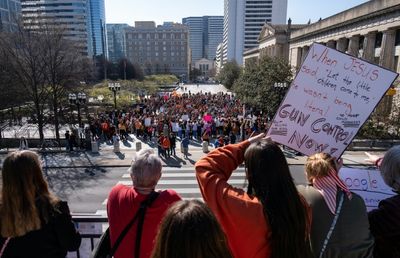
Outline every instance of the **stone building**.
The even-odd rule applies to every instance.
[[[354,56],[362,58],[370,62],[375,63],[394,71],[399,72],[400,40],[400,2],[397,0],[372,0],[317,22],[291,33],[289,55],[289,61],[292,66],[299,68],[306,56],[312,43],[317,42]],[[393,100],[395,105],[399,106],[399,90],[397,90],[397,94],[393,99],[393,96],[385,96],[377,110],[379,114],[386,115],[391,112]],[[398,81],[396,81],[392,87],[398,87]]]
[[[154,22],[135,22],[135,27],[125,28],[125,36],[126,44],[125,49],[127,58],[133,63],[139,64],[143,70],[145,74],[171,73],[183,78],[188,78],[189,60],[189,50],[188,29],[185,25],[174,23],[165,23],[162,25],[156,27]]]
[[[244,52],[243,57],[243,64],[245,65],[251,62],[255,62],[263,56],[277,57],[283,59],[288,60],[289,56],[289,40],[291,32],[307,26],[302,24],[291,24],[291,20],[289,18],[288,24],[281,24],[277,25],[268,23],[265,23],[260,33],[258,40],[258,46],[254,48],[248,50]]]

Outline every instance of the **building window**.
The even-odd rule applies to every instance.
[[[378,32],[376,35],[375,42],[375,48],[380,48],[382,44],[383,33],[382,32]]]
[[[398,29],[397,31],[396,29],[395,42],[395,46],[399,46],[400,44],[400,29]]]

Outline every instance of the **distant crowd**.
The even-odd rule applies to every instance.
[[[210,142],[219,146],[230,143],[234,143],[246,139],[254,132],[262,132],[266,130],[269,118],[265,115],[254,112],[250,109],[246,109],[242,103],[232,95],[220,93],[216,94],[206,93],[199,93],[195,94],[187,93],[180,95],[173,93],[168,95],[153,95],[140,98],[139,102],[135,107],[128,110],[109,111],[99,114],[90,121],[90,131],[95,139],[102,139],[108,141],[112,141],[114,135],[118,135],[121,140],[128,140],[128,134],[133,134],[145,141],[152,141],[155,136],[159,142],[159,136],[168,137],[174,135],[177,139],[182,140],[186,137],[191,140],[204,141]]]

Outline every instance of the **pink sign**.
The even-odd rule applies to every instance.
[[[212,116],[208,114],[203,116],[203,120],[207,122],[211,122],[212,120]]]

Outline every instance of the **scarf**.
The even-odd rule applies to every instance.
[[[328,207],[332,214],[336,214],[336,199],[338,188],[345,192],[349,199],[351,199],[352,195],[349,189],[348,188],[338,176],[336,171],[332,168],[328,173],[328,175],[324,177],[314,179],[313,181],[313,185],[322,195]]]

